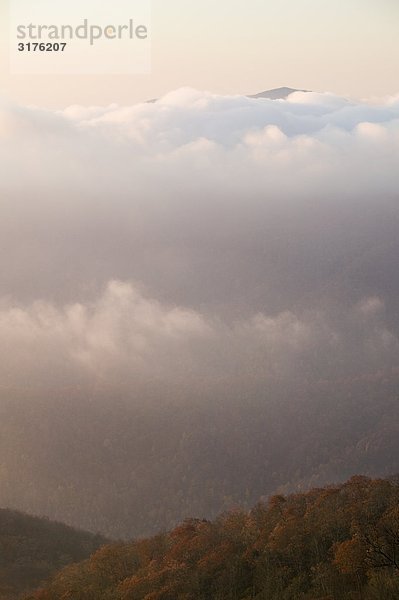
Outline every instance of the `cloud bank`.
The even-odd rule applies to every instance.
[[[353,102],[330,94],[296,93],[280,101],[219,96],[182,88],[153,103],[127,107],[71,107],[61,113],[6,104],[0,107],[0,270],[0,374],[5,389],[21,386],[55,387],[69,384],[122,386],[132,391],[170,386],[213,396],[223,388],[239,394],[260,389],[270,382],[292,382],[349,376],[399,364],[398,274],[397,270],[399,210],[399,96],[374,104]]]

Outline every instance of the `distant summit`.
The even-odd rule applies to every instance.
[[[285,99],[291,94],[295,92],[305,92],[307,93],[311,90],[305,90],[297,89],[286,87],[277,88],[258,93],[258,94],[246,96],[250,98],[257,99],[262,98],[275,100],[280,99]],[[146,103],[156,103],[158,100],[158,98],[152,98],[154,99],[147,100]]]
[[[309,90],[303,90],[295,89],[287,87],[282,87],[270,90],[258,93],[258,94],[248,96],[251,98],[262,98],[275,100],[280,99],[285,99],[291,94],[298,91],[303,92],[309,92]]]

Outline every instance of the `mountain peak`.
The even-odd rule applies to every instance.
[[[258,98],[263,98],[276,100],[277,99],[285,99],[291,94],[298,91],[303,92],[307,92],[310,90],[302,90],[286,87],[282,87],[269,90],[253,95],[251,95],[248,97],[257,99]]]

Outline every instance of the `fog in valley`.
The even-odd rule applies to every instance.
[[[268,494],[339,481],[353,474],[388,475],[398,473],[399,293],[399,97],[360,103],[330,94],[296,92],[281,100],[215,95],[183,88],[152,103],[123,107],[73,107],[57,112],[3,102],[0,107],[0,505],[21,509],[115,537],[143,535],[169,527],[186,516],[210,517],[237,504],[249,506]]]

